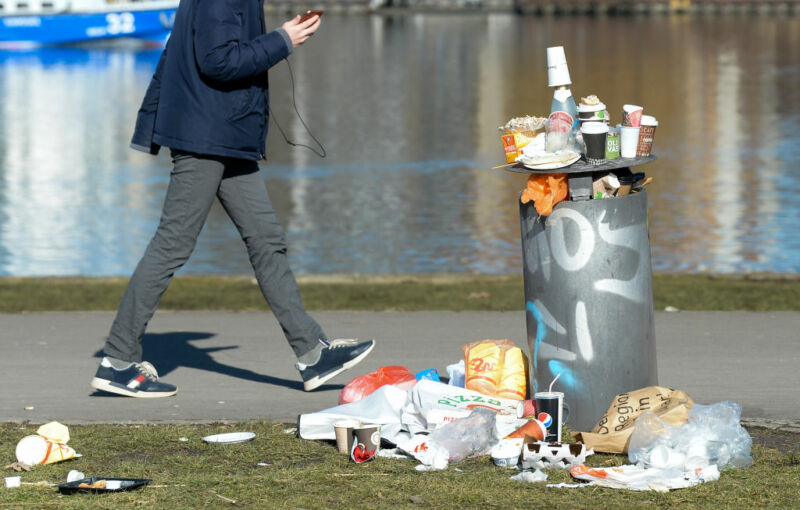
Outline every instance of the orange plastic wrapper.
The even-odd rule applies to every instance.
[[[518,400],[524,400],[527,389],[527,364],[524,353],[508,339],[496,340],[489,339],[467,344],[462,347],[465,360],[465,387],[486,395]]]
[[[416,383],[416,377],[406,367],[400,366],[388,366],[381,367],[376,371],[353,379],[342,389],[339,399],[339,404],[344,404],[358,401],[369,395],[382,386],[390,384],[406,389]]]
[[[521,200],[523,204],[533,201],[536,210],[540,216],[546,216],[551,214],[554,207],[557,203],[566,199],[568,193],[567,174],[532,174],[528,180],[526,189],[522,191]]]

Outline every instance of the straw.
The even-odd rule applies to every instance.
[[[548,390],[548,392],[552,392],[552,388],[555,382],[557,381],[561,374],[561,372],[559,372],[550,384]]]

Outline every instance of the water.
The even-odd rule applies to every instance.
[[[398,273],[459,272],[518,273],[522,270],[516,197],[525,177],[489,168],[505,160],[496,127],[517,114],[547,114],[553,93],[547,86],[545,47],[565,45],[576,97],[594,92],[606,103],[616,123],[623,103],[641,104],[660,120],[653,147],[660,160],[643,168],[656,180],[648,187],[653,267],[660,272],[800,272],[800,18],[739,17],[545,18],[469,14],[436,15],[326,17],[321,32],[291,57],[299,110],[328,151],[326,160],[286,146],[273,124],[262,173],[288,237],[293,268],[298,273]],[[137,108],[158,59],[159,50],[125,46],[87,49],[53,49],[0,55],[0,275],[127,275],[133,270],[157,224],[171,166],[167,155],[153,157],[127,149]],[[250,271],[243,245],[221,207],[215,206],[185,273],[245,274]],[[310,141],[291,108],[291,86],[285,62],[271,72],[273,111],[291,139]]]

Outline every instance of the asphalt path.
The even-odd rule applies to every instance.
[[[0,369],[3,378],[0,393],[0,421],[27,421],[38,423],[56,420],[66,424],[245,421],[254,420],[295,422],[297,415],[336,406],[340,389],[352,378],[386,365],[403,365],[414,371],[432,367],[444,373],[445,366],[461,359],[461,344],[485,338],[508,338],[523,346],[526,337],[524,312],[318,312],[312,313],[331,337],[376,338],[376,348],[364,362],[311,393],[304,392],[290,350],[274,317],[266,312],[158,312],[151,322],[144,343],[145,358],[156,366],[163,380],[180,386],[178,395],[163,399],[132,399],[95,392],[89,385],[100,358],[104,338],[113,319],[113,312],[93,312],[0,314]],[[742,404],[744,418],[800,425],[800,313],[796,312],[656,312],[659,384],[684,390],[700,404],[728,400]]]

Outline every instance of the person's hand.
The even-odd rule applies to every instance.
[[[321,18],[317,15],[312,16],[311,18],[303,22],[299,22],[302,16],[298,15],[294,18],[285,22],[282,26],[289,36],[294,47],[297,47],[305,42],[319,27],[321,23]]]

